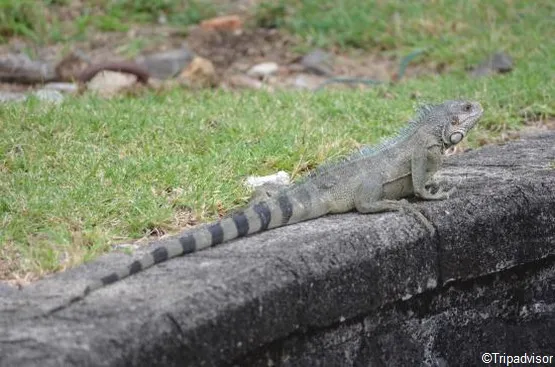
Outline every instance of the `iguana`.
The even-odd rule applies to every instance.
[[[475,125],[482,115],[483,110],[479,102],[456,100],[422,107],[416,117],[396,136],[373,148],[365,148],[342,161],[318,169],[299,181],[262,200],[256,201],[242,209],[218,221],[188,230],[125,267],[115,271],[91,283],[84,291],[84,295],[172,258],[208,248],[234,239],[270,229],[316,218],[332,213],[342,213],[355,210],[361,213],[373,213],[410,208],[411,204],[401,199],[412,195],[425,200],[439,200],[447,198],[454,191],[440,188],[432,179],[440,164],[442,156],[446,149],[459,143]],[[432,186],[437,190],[433,193]]]

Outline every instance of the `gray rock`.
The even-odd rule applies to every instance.
[[[301,89],[316,90],[326,79],[321,76],[310,74],[296,74],[291,80],[290,78],[289,84],[293,86],[293,87],[297,89]]]
[[[33,284],[8,297],[0,297],[0,364],[7,366],[89,366],[142,365],[155,366],[242,365],[307,366],[413,365],[436,366],[479,365],[482,353],[555,355],[555,132],[448,157],[440,178],[459,187],[456,195],[447,201],[415,203],[437,230],[433,238],[414,216],[404,213],[330,215],[320,219],[272,230],[167,262],[92,293],[45,317],[40,314],[80,294],[91,278],[95,278],[143,254],[146,249],[131,256],[115,253]]]
[[[333,73],[332,59],[332,55],[320,49],[316,49],[305,55],[301,60],[301,63],[307,71],[320,75],[331,76]]]
[[[15,292],[17,292],[17,288],[8,284],[4,282],[0,281],[0,297],[5,297],[9,296]]]
[[[0,103],[13,102],[21,102],[26,100],[27,98],[26,94],[18,92],[0,91]]]
[[[50,102],[55,104],[59,104],[63,101],[64,97],[62,93],[56,90],[42,89],[37,91],[36,90],[33,94],[33,95],[40,100],[46,102]]]
[[[32,96],[34,96],[41,101],[50,102],[57,104],[61,103],[65,97],[59,92],[54,90],[41,89],[31,93]],[[28,95],[24,93],[14,92],[8,92],[0,91],[0,103],[5,102],[22,102],[28,99]]]
[[[471,75],[475,77],[480,77],[490,75],[496,73],[504,73],[512,71],[513,67],[513,60],[507,53],[503,52],[498,52],[492,55],[473,70],[472,69]]]
[[[232,86],[237,88],[258,89],[263,89],[265,86],[265,84],[259,80],[259,79],[240,74],[236,74],[229,77],[227,81]]]
[[[52,82],[44,85],[43,89],[46,90],[55,90],[60,92],[69,93],[77,93],[79,88],[77,84],[73,83],[63,82]]]
[[[194,59],[194,53],[185,47],[167,51],[144,56],[139,56],[135,61],[144,68],[154,77],[160,79],[168,79],[176,76]]]
[[[95,75],[87,84],[87,89],[95,92],[104,97],[111,97],[132,86],[136,83],[138,79],[136,75],[127,73],[115,72],[116,71],[103,70]]]
[[[488,358],[487,352],[502,355],[535,355],[551,357],[551,363],[555,363],[555,298],[552,293],[555,280],[555,264],[552,260],[497,273],[466,282],[457,282],[441,291],[424,293],[406,301],[388,304],[373,313],[347,323],[329,328],[311,328],[305,332],[297,332],[272,344],[263,346],[241,359],[239,365],[252,366],[311,366],[315,365],[340,366],[479,366],[482,358]],[[490,363],[494,365],[507,365],[503,363]]]
[[[56,79],[57,76],[54,65],[41,61],[34,61],[24,54],[10,54],[0,56],[0,82],[21,83],[44,83]]]

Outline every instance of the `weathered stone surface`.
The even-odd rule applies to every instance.
[[[513,67],[513,61],[511,57],[507,53],[503,52],[498,52],[493,54],[474,69],[471,71],[471,75],[475,77],[481,77],[486,76],[497,73],[506,73],[512,71]]]
[[[179,82],[188,86],[195,88],[206,88],[216,86],[218,82],[218,79],[215,68],[210,60],[197,56],[191,62],[180,74],[178,77]]]
[[[486,147],[448,159],[442,173],[443,179],[460,187],[456,195],[448,201],[416,203],[437,229],[433,239],[412,215],[397,213],[374,215],[345,214],[327,217],[267,232],[165,263],[93,293],[47,317],[40,314],[80,293],[89,278],[104,274],[107,268],[129,263],[128,255],[111,254],[89,264],[55,276],[0,298],[0,366],[84,366],[269,365],[297,366],[318,365],[477,365],[483,352],[555,354],[555,133],[550,133],[501,146]]]
[[[0,55],[0,82],[35,83],[41,83],[55,80],[57,76],[53,65],[43,61],[31,60],[26,54],[8,54],[6,55]]]
[[[43,89],[48,90],[54,90],[65,93],[77,93],[79,89],[79,87],[76,83],[56,82],[52,82],[44,85]]]
[[[510,355],[553,355],[551,363],[555,363],[555,259],[551,258],[468,281],[457,282],[446,288],[420,294],[409,300],[391,303],[369,315],[304,333],[299,332],[260,348],[241,360],[241,365],[265,366],[271,365],[296,366],[324,365],[329,366],[421,366],[465,366],[482,365],[481,358],[484,353],[496,353]]]
[[[180,73],[194,58],[194,55],[184,44],[181,48],[137,57],[135,61],[147,70],[154,77],[160,79],[166,79],[174,77]]]
[[[103,70],[95,75],[87,84],[87,89],[95,92],[104,97],[111,97],[118,94],[123,90],[132,86],[138,81],[137,76],[132,74]]]
[[[46,89],[41,89],[36,91],[32,94],[41,101],[55,104],[59,104],[63,102],[64,97],[62,93],[56,90]]]
[[[316,49],[303,56],[300,61],[301,65],[308,71],[314,73],[318,75],[331,76],[333,75],[332,55],[329,53],[321,49]]]
[[[25,93],[15,92],[4,91],[0,91],[0,103],[13,102],[21,102],[26,100],[27,99],[27,95]]]

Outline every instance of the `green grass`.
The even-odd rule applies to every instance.
[[[155,233],[174,232],[192,222],[210,220],[244,203],[249,194],[241,182],[249,175],[266,175],[283,169],[297,176],[325,160],[334,159],[363,144],[376,142],[383,136],[391,135],[411,117],[415,103],[465,97],[482,101],[486,111],[483,120],[469,138],[474,146],[503,132],[523,127],[524,115],[542,119],[555,116],[553,56],[555,49],[552,38],[554,8],[549,1],[462,2],[446,1],[409,2],[288,0],[255,8],[254,20],[265,26],[281,26],[301,36],[304,49],[316,46],[340,48],[358,47],[397,57],[420,47],[429,51],[416,62],[446,64],[448,72],[442,75],[430,75],[360,91],[289,92],[270,94],[260,92],[240,93],[206,91],[193,94],[179,90],[107,101],[87,95],[68,99],[57,107],[31,100],[23,104],[2,105],[0,109],[0,278],[15,278],[60,270],[109,250],[109,245]],[[123,14],[130,13],[124,26],[136,21],[154,21],[146,16],[168,9],[143,10],[150,3],[139,1],[98,2],[72,21],[73,33],[65,31],[66,25],[50,14],[49,35],[59,42],[71,37],[86,37],[90,25],[112,31]],[[25,7],[26,1],[0,0],[0,35],[6,39],[17,34],[41,43],[43,20],[41,13]],[[500,48],[515,58],[515,69],[510,73],[489,78],[470,79],[464,69]],[[141,40],[130,43],[124,53],[134,54],[142,47]],[[41,3],[49,9],[68,5],[62,0]],[[182,6],[185,2],[165,1],[151,6]],[[184,14],[196,22],[195,11]]]
[[[145,0],[105,0],[83,1],[78,8],[71,6],[70,0],[0,0],[0,42],[5,42],[14,36],[22,36],[42,44],[85,40],[90,31],[99,32],[127,32],[132,25],[146,23],[156,24],[161,16],[170,24],[183,27],[198,23],[202,20],[216,15],[217,11],[210,0],[159,0],[155,1]],[[61,12],[66,15],[60,17]]]
[[[496,80],[480,80],[455,87],[457,78],[421,80],[400,85],[393,90],[393,100],[382,87],[364,92],[283,93],[273,95],[262,93],[233,94],[229,92],[190,94],[177,90],[163,95],[148,95],[134,99],[102,100],[91,96],[67,101],[60,106],[46,106],[32,100],[23,105],[10,105],[0,110],[0,228],[0,242],[19,255],[17,271],[39,274],[57,270],[92,257],[108,249],[108,244],[153,233],[174,232],[187,224],[179,220],[189,212],[196,220],[207,221],[244,203],[249,194],[241,182],[249,175],[264,175],[283,170],[299,175],[306,167],[313,167],[327,159],[340,156],[362,144],[376,142],[380,137],[393,134],[413,113],[412,93],[420,92],[423,99],[440,100],[439,96],[455,97],[463,95],[482,101],[487,111],[483,122],[470,139],[474,142],[488,130],[518,127],[522,110],[553,114],[552,89],[523,93],[520,76],[516,73]]]
[[[38,42],[39,36],[45,30],[46,20],[43,14],[44,8],[42,2],[34,5],[31,1],[8,0],[0,0],[0,42],[8,39],[13,36],[24,36],[30,38]]]
[[[553,50],[553,31],[555,24],[555,3],[548,0],[531,1],[521,0],[468,1],[448,0],[415,1],[391,0],[387,1],[375,0],[362,1],[356,0],[301,0],[262,1],[255,16],[259,24],[273,24],[282,26],[302,37],[312,46],[328,47],[334,45],[384,51],[397,55],[405,54],[413,49],[428,48],[430,58],[458,66],[472,66],[485,55],[503,48],[517,58],[535,58]]]

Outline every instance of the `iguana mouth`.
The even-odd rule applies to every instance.
[[[481,111],[479,111],[476,113],[466,117],[462,122],[461,125],[466,126],[468,127],[466,128],[468,129],[472,128],[476,123],[481,115]],[[467,126],[467,125],[469,119],[471,123],[469,125],[471,126]]]
[[[474,114],[470,115],[463,119],[459,122],[460,128],[452,132],[448,135],[448,139],[445,138],[445,135],[443,135],[444,139],[444,147],[445,149],[457,144],[463,140],[469,130],[473,128],[479,119],[481,115],[481,110]]]
[[[480,119],[482,112],[481,107],[480,110],[473,114],[468,116],[460,121],[460,128],[452,132],[449,136],[449,141],[454,145],[463,140],[467,132],[469,132],[476,124]],[[455,134],[460,134],[460,139],[453,139]]]

